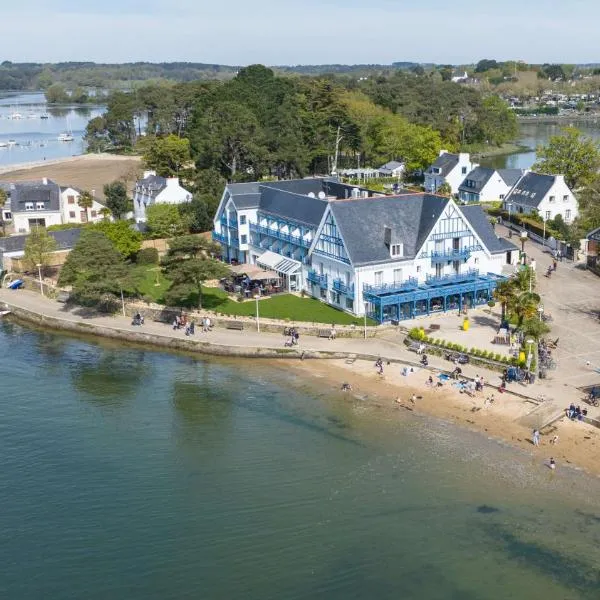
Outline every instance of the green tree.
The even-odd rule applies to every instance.
[[[505,280],[498,284],[494,291],[494,297],[501,305],[501,317],[503,321],[506,317],[507,311],[512,312],[512,308],[514,305],[517,296],[514,283],[512,280]]]
[[[63,85],[58,83],[54,83],[47,88],[45,94],[46,99],[47,103],[52,104],[65,104],[70,102],[70,96],[66,91]]]
[[[165,137],[162,137],[144,140],[143,146],[143,161],[146,168],[156,171],[157,175],[164,177],[172,177],[178,175],[182,168],[189,163],[191,159],[190,152],[190,143],[188,139],[181,138],[172,134]]]
[[[443,182],[438,188],[436,192],[438,195],[450,197],[452,194],[452,190],[450,184],[447,182]]]
[[[105,116],[99,116],[90,120],[87,125],[84,137],[84,141],[86,146],[86,152],[91,153],[96,153],[105,152],[112,149],[113,141],[110,137],[107,126],[107,122]]]
[[[70,252],[60,273],[58,282],[60,286],[72,286],[72,297],[78,303],[85,306],[95,306],[103,310],[112,311],[118,306],[121,289],[131,294],[134,290],[129,271],[122,256],[108,238],[100,231],[94,228],[87,228],[82,231],[81,236],[74,249]]]
[[[179,212],[183,219],[188,225],[190,233],[199,233],[212,230],[213,224],[213,218],[216,208],[209,205],[204,196],[200,195],[194,195],[191,202],[178,205]]]
[[[573,127],[564,127],[561,135],[552,136],[546,146],[537,147],[537,160],[533,167],[536,172],[551,174],[561,174],[565,176],[565,181],[570,188],[574,190],[592,184],[597,177],[600,166],[600,148],[595,141],[584,136],[581,131]]]
[[[127,189],[125,185],[122,181],[115,181],[104,186],[103,190],[105,198],[105,204],[110,210],[112,214],[116,219],[120,219],[128,212],[132,209],[132,203],[127,194]]]
[[[522,328],[525,339],[530,338],[530,337],[536,340],[536,341],[545,335],[550,332],[550,327],[546,323],[542,321],[538,318],[530,318],[524,320],[522,324]]]
[[[92,195],[89,191],[82,191],[77,201],[79,207],[85,210],[86,216],[86,221],[90,221],[89,211],[93,207],[94,199]]]
[[[37,270],[37,266],[41,265],[42,273],[49,264],[50,255],[56,250],[57,246],[56,240],[49,234],[45,228],[41,227],[33,227],[26,240],[24,251],[24,257],[28,268],[32,270]]]
[[[8,199],[7,193],[4,189],[0,188],[0,225],[2,228],[2,236],[6,235],[4,216],[3,209]]]
[[[514,313],[516,314],[518,321],[518,325],[520,328],[525,320],[535,319],[537,315],[537,311],[540,300],[540,296],[534,293],[522,292],[516,299],[514,306]]]
[[[515,139],[518,135],[519,129],[516,115],[509,108],[506,102],[496,95],[492,95],[484,99],[479,107],[476,111],[477,115],[477,137],[483,142],[501,145]]]
[[[202,286],[207,280],[225,277],[229,272],[229,267],[211,257],[220,251],[219,247],[210,241],[198,236],[184,236],[170,240],[168,252],[162,262],[163,271],[171,284],[165,296],[168,304],[202,307]]]
[[[183,216],[177,205],[165,204],[154,204],[146,208],[146,224],[152,238],[170,238],[182,235],[189,231],[189,221]]]
[[[138,253],[141,247],[142,239],[141,233],[133,228],[129,222],[120,220],[112,222],[108,221],[102,221],[93,225],[93,229],[100,232],[108,238],[124,259],[130,259]]]

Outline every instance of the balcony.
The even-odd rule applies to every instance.
[[[213,241],[221,243],[228,244],[228,240],[227,235],[213,231],[212,233],[212,237]]]
[[[436,241],[458,238],[467,237],[473,235],[472,231],[468,230],[461,230],[463,231],[451,232],[445,232],[433,234],[430,239]]]
[[[363,287],[364,294],[369,294],[375,296],[380,296],[388,294],[392,294],[401,292],[412,291],[418,287],[418,279],[410,277],[406,281],[387,284],[374,285],[364,284]]]
[[[317,285],[325,290],[327,287],[327,275],[321,275],[317,273],[317,272],[313,270],[308,270],[307,280],[310,282]]]
[[[479,270],[475,269],[471,269],[463,273],[455,273],[447,275],[437,276],[432,276],[428,275],[426,278],[427,285],[436,286],[451,284],[469,281],[477,279],[479,276]]]
[[[302,237],[286,233],[266,227],[260,225],[255,223],[250,223],[249,225],[250,231],[261,234],[273,237],[283,241],[307,248],[309,248],[311,244],[311,240],[306,240]]]
[[[220,220],[221,225],[226,226],[228,225],[228,221],[226,215],[222,214],[224,215],[221,215]]]
[[[235,220],[229,219],[228,224],[228,226],[232,229],[238,229],[238,225],[237,220]]]
[[[354,284],[347,285],[340,279],[335,279],[332,283],[333,290],[341,294],[343,294],[351,298],[355,297],[354,296]]]
[[[450,261],[468,259],[474,251],[481,251],[482,247],[479,245],[474,245],[476,246],[465,247],[458,249],[448,249],[440,251],[433,251],[429,253],[425,252],[421,254],[421,258],[431,258],[432,262],[436,263]]]

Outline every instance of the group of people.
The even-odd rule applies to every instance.
[[[186,315],[177,315],[174,319],[172,324],[173,330],[177,330],[184,329],[186,336],[194,335],[196,325],[194,321],[188,322]],[[209,332],[212,328],[212,320],[208,317],[203,317],[201,320],[202,332]]]
[[[295,346],[299,345],[300,334],[296,328],[293,327],[288,330],[284,332],[289,336],[289,340],[286,341],[284,345],[287,347]]]
[[[134,316],[132,320],[132,325],[135,326],[140,326],[144,325],[145,319],[144,321],[144,317],[141,313],[137,312]]]
[[[579,405],[575,406],[572,402],[569,407],[566,411],[566,415],[569,419],[573,421],[577,420],[578,421],[582,421],[587,415],[587,409],[582,409]]]

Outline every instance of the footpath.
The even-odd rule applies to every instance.
[[[301,336],[299,347],[285,347],[286,338],[280,334],[254,331],[247,327],[241,331],[234,331],[216,327],[205,333],[198,326],[194,336],[186,336],[184,330],[173,330],[169,324],[148,321],[142,326],[132,326],[130,317],[91,314],[84,309],[68,307],[30,291],[0,289],[0,305],[4,304],[16,317],[42,326],[81,334],[96,335],[130,342],[214,355],[254,358],[321,359],[337,359],[374,361],[378,358],[400,366],[419,367],[419,358],[403,344],[404,335],[399,332],[396,340],[392,337],[340,338],[333,340],[311,336]],[[580,403],[577,389],[565,387],[558,391],[556,383],[539,383],[530,385],[514,383],[509,385],[507,392],[514,394],[531,403],[537,421],[551,422],[571,401]],[[483,376],[488,386],[496,388],[500,385],[500,373],[476,366],[462,365],[464,377]],[[455,366],[441,357],[429,356],[429,370],[450,372]]]

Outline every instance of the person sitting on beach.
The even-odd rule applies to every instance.
[[[423,367],[427,367],[428,365],[428,358],[426,354],[423,354],[420,362]]]
[[[556,466],[556,463],[553,457],[551,457],[549,463],[549,467],[551,470],[555,470]]]
[[[484,402],[484,406],[488,404],[492,404],[496,401],[495,400],[494,394],[492,394],[486,398]]]
[[[433,387],[434,383],[433,376],[432,378],[431,374],[426,382],[426,385]]]
[[[459,376],[462,374],[462,370],[461,368],[457,366],[452,372],[451,375],[452,378],[458,380]]]
[[[342,386],[342,391],[352,391],[352,387],[351,384],[347,383],[343,383]]]
[[[574,404],[575,403],[571,403],[567,411],[567,415],[570,420],[574,419],[576,412],[576,408]]]
[[[173,330],[177,330],[179,325],[178,324],[178,317],[175,317],[175,318],[172,325],[173,326]]]
[[[195,333],[195,322],[193,321],[192,320],[189,326],[189,329],[190,335],[194,335]]]

